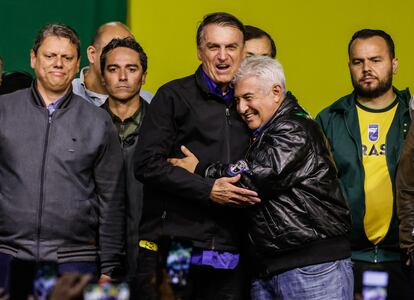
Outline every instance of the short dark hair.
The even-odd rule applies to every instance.
[[[350,51],[351,45],[355,39],[367,39],[373,37],[378,36],[384,39],[388,47],[389,52],[391,56],[391,58],[395,58],[395,46],[393,40],[390,35],[382,30],[367,29],[363,29],[354,33],[348,45],[348,55],[350,55]]]
[[[207,25],[212,24],[216,24],[222,26],[227,26],[234,27],[238,29],[242,32],[243,38],[243,43],[245,40],[245,30],[244,26],[241,21],[234,16],[228,13],[222,12],[215,12],[217,13],[212,13],[205,16],[204,17],[197,30],[196,40],[197,46],[200,46],[201,42],[201,37],[204,29]]]
[[[140,44],[133,38],[132,37],[129,37],[125,38],[120,38],[122,39],[116,38],[112,39],[103,49],[100,58],[101,75],[102,74],[103,76],[106,62],[106,58],[109,52],[114,49],[117,48],[122,47],[131,49],[135,51],[139,54],[140,62],[143,69],[143,73],[147,71],[147,56]]]
[[[78,35],[74,29],[67,25],[59,23],[51,23],[53,24],[48,24],[41,28],[36,37],[32,50],[36,55],[39,48],[43,42],[46,37],[52,36],[61,37],[69,39],[71,43],[75,45],[77,50],[78,58],[80,58],[80,40]]]
[[[277,49],[274,41],[270,35],[268,33],[261,29],[254,26],[249,25],[245,25],[245,40],[247,41],[252,39],[256,39],[265,37],[269,39],[271,46],[271,58],[275,58],[277,53]]]

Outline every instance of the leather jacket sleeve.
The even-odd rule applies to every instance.
[[[400,243],[401,248],[411,253],[414,249],[414,239],[412,235],[414,227],[414,127],[411,125],[400,159],[398,167],[396,180],[397,194],[397,210],[400,223],[399,227]]]
[[[288,121],[283,121],[273,125],[261,136],[252,145],[245,161],[248,167],[247,169],[241,172],[241,179],[238,185],[259,192],[259,196],[265,199],[269,196],[294,184],[302,179],[306,174],[303,173],[307,164],[312,163],[312,160],[306,160],[312,145],[308,141],[306,131],[298,129],[297,126]],[[226,177],[232,176],[230,170],[233,165],[216,163],[207,167],[206,176],[213,178]]]

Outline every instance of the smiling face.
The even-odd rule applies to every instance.
[[[242,79],[235,84],[235,97],[237,104],[237,111],[250,129],[254,130],[265,124],[275,113],[283,100],[283,90],[278,84],[271,87],[266,87],[259,78],[253,76]]]
[[[43,41],[36,53],[32,50],[30,55],[31,61],[31,66],[34,70],[37,80],[37,86],[40,93],[45,100],[50,98],[50,96],[56,99],[64,95],[71,85],[72,81],[79,69],[79,57],[78,57],[76,45],[66,38],[54,36],[48,36]]]
[[[376,36],[370,38],[364,39],[359,38],[352,42],[350,49],[349,66],[353,85],[358,96],[370,99],[378,97],[386,93],[392,89],[392,76],[396,73],[398,65],[397,59],[391,57],[389,50],[385,41],[382,37]]]
[[[222,26],[215,24],[209,24],[202,30],[200,44],[198,47],[198,56],[202,63],[203,70],[209,78],[222,87],[223,90],[226,89],[238,68],[243,58],[244,43],[243,38],[243,33],[238,28],[230,26]]]
[[[140,61],[139,53],[129,48],[123,47],[119,47],[108,52],[105,62],[105,67],[103,75],[103,79],[110,98],[115,101],[126,102],[135,99],[139,99],[139,94],[142,84],[144,84],[146,75],[143,71]]]

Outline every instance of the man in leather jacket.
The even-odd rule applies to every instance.
[[[291,93],[286,93],[284,72],[279,62],[270,58],[257,56],[245,59],[233,80],[238,112],[252,131],[252,141],[244,159],[234,164],[212,163],[206,170],[206,177],[240,177],[241,185],[258,192],[261,203],[245,209],[250,260],[253,264],[254,276],[251,289],[251,299],[353,299],[353,278],[350,258],[351,254],[348,236],[351,227],[349,210],[341,192],[335,166],[324,136],[320,128],[299,105]],[[197,159],[186,149],[187,157],[183,159],[169,159],[170,163],[186,168],[190,160],[197,164]]]

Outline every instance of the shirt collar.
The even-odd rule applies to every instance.
[[[83,68],[82,68],[80,72],[80,78],[79,76],[82,85],[84,85],[84,76],[85,72],[90,68],[87,66]]]
[[[226,91],[225,95],[223,95],[223,93],[221,89],[218,85],[217,83],[216,83],[210,78],[208,76],[204,71],[205,70],[201,69],[203,77],[209,88],[210,93],[214,94],[218,96],[224,100],[232,100],[234,95],[234,89],[229,85]]]
[[[66,96],[63,96],[59,98],[48,105],[47,108],[49,112],[49,113],[51,116],[58,107],[65,97]]]
[[[143,104],[142,104],[144,100],[143,101],[142,96],[140,99],[141,103],[138,108],[133,115],[129,117],[123,121],[116,115],[112,112],[109,106],[109,101],[107,101],[103,104],[103,108],[105,108],[111,117],[114,123],[124,123],[131,122],[138,126],[140,124],[142,115],[140,112],[141,112]]]
[[[108,97],[108,95],[97,93],[92,91],[88,89],[87,88],[84,82],[85,73],[89,70],[89,67],[87,65],[86,67],[82,68],[80,72],[80,82],[84,89],[86,94],[88,95],[91,100],[96,106],[100,106],[104,103],[105,103]]]
[[[273,118],[271,118],[261,126],[253,131],[252,134],[252,138],[254,139],[258,137],[262,132],[263,130],[270,121]]]

